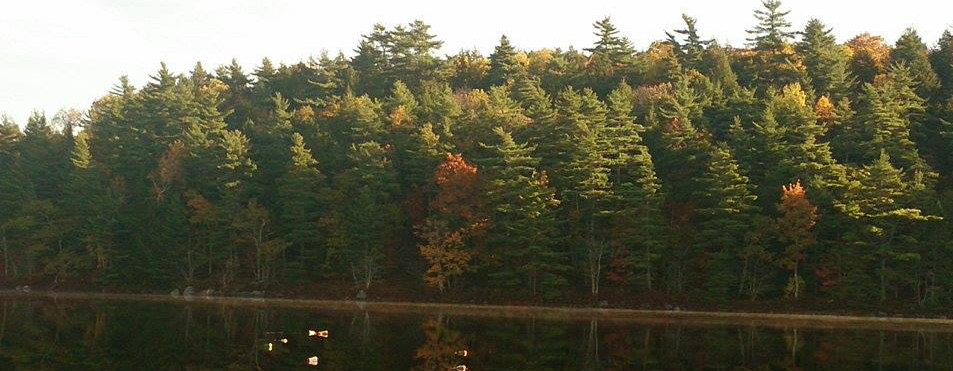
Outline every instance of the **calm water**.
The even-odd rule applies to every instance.
[[[201,303],[28,299],[0,297],[0,370],[276,370],[295,369],[318,370],[451,370],[464,364],[468,370],[920,370],[953,370],[953,337],[947,332],[888,331],[851,329],[825,329],[763,328],[746,326],[656,325],[584,319],[568,321],[451,316],[438,313],[399,314],[291,308],[270,308]],[[328,337],[307,336],[308,330],[328,330]],[[310,357],[318,357],[316,366],[307,365]]]

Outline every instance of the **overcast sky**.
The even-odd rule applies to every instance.
[[[203,0],[61,0],[7,1],[0,5],[0,112],[9,114],[22,125],[33,109],[45,110],[51,117],[59,108],[86,109],[94,99],[106,93],[123,74],[139,87],[163,60],[176,72],[186,72],[199,60],[210,70],[235,58],[250,72],[264,56],[276,62],[293,63],[324,51],[351,54],[362,35],[378,22],[390,26],[418,19],[425,21],[445,44],[440,53],[452,54],[460,50],[476,48],[488,55],[501,34],[505,33],[518,48],[589,46],[593,41],[591,22],[608,15],[639,49],[664,36],[663,31],[681,27],[680,13],[687,13],[698,18],[701,34],[735,45],[744,44],[745,30],[755,23],[751,11],[760,6],[759,0],[557,1],[484,0],[480,1],[421,1],[399,0],[379,1]],[[864,0],[786,0],[784,4],[796,29],[802,29],[808,18],[817,17],[833,28],[840,42],[865,31],[884,36],[892,44],[906,27],[915,27],[928,45],[933,45],[944,30],[953,25],[953,2],[949,0],[909,0],[884,2]]]

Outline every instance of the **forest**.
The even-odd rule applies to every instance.
[[[370,293],[390,285],[418,285],[434,295],[484,290],[558,301],[573,293],[600,300],[605,293],[685,295],[715,300],[822,300],[873,303],[894,302],[939,306],[953,302],[953,32],[948,29],[938,41],[924,41],[912,27],[893,42],[867,32],[840,43],[829,26],[814,18],[796,30],[779,0],[764,0],[753,13],[746,44],[733,47],[700,37],[696,18],[683,14],[684,27],[638,51],[607,17],[594,23],[593,44],[587,48],[520,50],[504,35],[488,57],[473,49],[439,56],[442,43],[422,20],[394,26],[373,25],[350,56],[328,54],[278,66],[266,59],[248,73],[235,61],[208,71],[200,64],[179,74],[162,65],[141,88],[124,78],[85,110],[62,110],[50,118],[37,110],[22,127],[6,116],[0,125],[0,282],[65,287],[79,283],[122,290],[164,290],[187,285],[210,285],[221,291],[344,282]]]

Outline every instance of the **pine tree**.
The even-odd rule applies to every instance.
[[[220,66],[216,71],[216,78],[224,83],[228,88],[223,95],[225,106],[234,110],[227,116],[226,120],[230,129],[236,129],[242,127],[248,120],[253,119],[252,113],[253,109],[253,98],[251,88],[251,80],[234,58],[228,66]]]
[[[588,81],[591,87],[601,95],[607,94],[612,89],[629,73],[633,63],[634,50],[627,38],[618,36],[619,32],[609,18],[607,17],[592,24],[595,29],[594,35],[599,38],[592,47],[583,49],[590,53],[588,61],[585,66]]]
[[[113,229],[116,221],[110,211],[115,210],[116,204],[103,183],[101,175],[93,162],[84,132],[78,135],[70,158],[73,167],[71,171],[64,202],[68,208],[69,216],[74,227],[73,234],[84,251],[92,260],[96,269],[103,269],[109,266],[110,251],[113,249],[114,239]]]
[[[863,225],[858,236],[864,244],[865,251],[855,253],[868,261],[877,263],[876,274],[879,278],[879,291],[881,302],[887,299],[887,289],[895,275],[887,265],[917,257],[903,251],[903,245],[916,241],[904,237],[903,226],[938,219],[910,202],[914,183],[906,181],[904,171],[892,165],[890,156],[886,150],[882,150],[878,158],[858,171],[848,187],[842,202],[836,204],[839,210]],[[868,272],[846,271],[845,284],[862,286],[858,284]],[[915,172],[913,179],[921,177]]]
[[[915,83],[908,67],[902,64],[892,66],[888,75],[883,79],[874,84],[866,84],[864,88],[864,108],[859,118],[864,124],[861,144],[866,159],[875,159],[881,150],[886,150],[890,157],[903,168],[918,167],[923,169],[926,165],[920,157],[916,144],[912,139],[911,131],[922,118],[924,100],[917,95],[914,89]]]
[[[908,67],[916,83],[916,91],[919,96],[926,98],[932,97],[935,91],[940,85],[939,79],[930,62],[928,49],[914,28],[907,28],[904,33],[897,41],[894,48],[891,51],[890,58],[893,63],[903,62]]]
[[[486,78],[489,86],[506,84],[509,80],[514,82],[515,78],[526,71],[522,64],[517,58],[517,53],[507,37],[504,34],[500,39],[499,44],[495,47],[494,51],[490,56],[490,66]]]
[[[739,89],[738,78],[732,67],[731,61],[731,57],[727,48],[721,46],[716,42],[712,41],[704,52],[701,63],[700,70],[705,76],[708,76],[712,83],[726,94],[733,94]]]
[[[666,287],[669,291],[680,292],[684,290],[692,274],[690,262],[698,256],[694,222],[697,212],[697,207],[694,197],[695,190],[702,189],[703,185],[698,182],[707,169],[707,159],[712,151],[710,139],[705,133],[695,128],[690,118],[693,105],[696,99],[693,91],[677,87],[677,91],[663,99],[660,115],[666,121],[660,129],[661,135],[658,152],[656,166],[665,194],[672,239],[670,243],[670,254],[662,257],[662,263],[666,269],[663,276]]]
[[[63,175],[56,164],[62,158],[59,149],[63,140],[62,135],[54,130],[43,113],[34,110],[24,129],[22,138],[18,142],[20,146],[19,152],[22,159],[22,170],[34,187],[36,196],[42,199],[55,199],[60,192],[60,186],[63,182]]]
[[[599,21],[592,23],[595,30],[594,35],[599,38],[593,46],[594,47],[583,49],[595,55],[604,55],[613,65],[620,65],[628,63],[628,59],[632,56],[633,50],[630,42],[627,38],[618,36],[619,32],[608,16]]]
[[[933,49],[930,55],[930,59],[933,68],[937,75],[941,87],[939,100],[945,102],[953,97],[953,33],[949,30],[945,30],[937,43],[937,47]]]
[[[219,175],[216,183],[219,185],[220,205],[219,209],[221,220],[229,220],[243,209],[245,200],[247,196],[247,186],[257,170],[257,164],[250,158],[249,149],[249,139],[239,131],[231,131],[225,130],[219,142],[219,157],[217,167]],[[232,284],[239,268],[239,252],[233,244],[227,242],[229,236],[216,235],[217,241],[212,244],[222,247],[222,251],[216,251],[212,259],[221,261],[221,283],[224,290]],[[231,233],[231,225],[229,229]]]
[[[606,108],[590,89],[586,89],[580,96],[567,88],[560,97],[561,119],[568,136],[567,147],[562,148],[570,160],[562,166],[555,168],[553,173],[566,183],[561,193],[564,207],[571,208],[570,228],[574,233],[573,242],[579,245],[590,287],[590,293],[594,298],[598,295],[605,259],[609,250],[610,222],[614,213],[610,205],[615,199],[609,180],[608,139],[605,135]]]
[[[656,175],[652,157],[640,134],[645,129],[632,118],[632,89],[626,84],[622,84],[608,96],[608,114],[604,137],[608,141],[605,159],[609,168],[609,181],[618,203],[614,217],[610,242],[613,248],[612,271],[610,275],[619,280],[628,280],[632,269],[641,270],[642,283],[647,289],[652,290],[658,271],[658,264],[665,245],[664,220],[660,209],[663,198],[660,182]]]
[[[846,48],[837,44],[831,29],[816,19],[810,19],[802,34],[802,40],[797,45],[797,51],[804,56],[804,61],[807,72],[811,79],[811,86],[816,94],[837,100],[843,97],[851,90],[853,82],[849,69],[849,58]]]
[[[17,246],[21,240],[18,234],[22,222],[18,220],[19,212],[25,200],[32,197],[32,193],[26,178],[21,169],[21,161],[18,142],[22,136],[17,124],[4,115],[0,124],[0,189],[4,190],[0,195],[0,249],[3,255],[3,274],[6,279],[17,273],[16,264]]]
[[[714,40],[705,40],[701,39],[695,26],[697,19],[691,17],[686,14],[682,14],[682,18],[687,28],[674,30],[675,33],[682,36],[685,40],[680,42],[677,38],[676,35],[666,31],[668,41],[673,47],[673,51],[678,58],[680,63],[688,68],[699,70],[701,69],[703,55],[706,49]]]
[[[516,143],[510,134],[497,127],[498,144],[487,146],[493,156],[485,160],[488,176],[488,205],[492,222],[489,245],[494,247],[492,252],[496,265],[490,275],[505,285],[527,287],[534,296],[538,291],[547,296],[559,295],[555,290],[567,282],[561,274],[568,268],[565,264],[566,254],[557,250],[555,246],[556,232],[555,208],[559,203],[552,188],[548,184],[546,174],[537,170],[539,159],[532,156],[533,148],[526,145]]]
[[[784,47],[793,37],[795,33],[787,30],[792,24],[785,18],[791,11],[780,11],[781,3],[779,0],[765,0],[761,2],[765,9],[759,9],[754,11],[755,18],[759,21],[759,24],[747,31],[752,37],[747,39],[750,45],[759,50],[778,52],[782,51]]]
[[[252,127],[244,131],[255,145],[249,148],[249,155],[259,168],[249,188],[250,195],[263,204],[269,206],[274,205],[275,201],[270,190],[277,188],[275,182],[289,165],[290,155],[287,148],[291,145],[292,127],[292,114],[289,102],[279,92],[269,98],[270,108],[266,116],[253,123]]]
[[[435,76],[439,60],[432,54],[442,46],[443,42],[436,39],[435,35],[430,34],[430,26],[419,20],[415,20],[405,27],[401,25],[386,33],[385,44],[389,67],[389,71],[385,69],[385,74],[389,77],[389,81],[394,81],[402,78],[411,87],[420,87],[423,81],[431,80]]]
[[[393,247],[394,234],[399,226],[394,222],[403,219],[395,199],[399,187],[389,154],[383,146],[375,142],[365,142],[352,145],[348,155],[350,167],[337,177],[336,188],[341,195],[351,195],[341,207],[345,240],[338,245],[332,245],[329,253],[342,265],[349,268],[354,281],[369,289],[374,279],[378,278],[385,266],[384,253]]]
[[[807,75],[801,56],[796,53],[794,46],[791,42],[795,33],[788,30],[792,24],[785,19],[790,11],[780,11],[781,2],[777,0],[766,0],[762,2],[765,10],[755,10],[755,17],[760,23],[752,29],[747,31],[752,37],[748,38],[749,46],[754,49],[742,55],[739,75],[744,83],[763,94],[772,89],[779,89],[792,83],[806,84],[807,80]]]
[[[291,161],[287,170],[278,182],[277,196],[280,213],[278,227],[290,244],[290,259],[298,259],[288,264],[307,277],[315,278],[325,262],[324,240],[319,225],[322,215],[330,209],[330,191],[325,183],[326,179],[317,167],[317,162],[312,156],[301,135],[294,132],[290,149]]]
[[[707,274],[706,285],[708,292],[720,298],[726,298],[731,289],[738,286],[741,274],[733,271],[735,259],[739,256],[738,246],[742,246],[742,238],[748,231],[756,210],[753,204],[757,197],[753,195],[747,177],[741,173],[740,167],[726,146],[720,145],[715,147],[705,173],[699,181],[702,186],[695,195],[701,206],[698,211],[701,218],[699,223],[698,242],[701,252],[708,258],[704,268]]]
[[[386,74],[391,67],[389,57],[389,47],[392,37],[383,25],[375,24],[371,33],[366,35],[362,35],[362,39],[350,62],[359,77],[354,94],[368,94],[374,96],[383,96],[392,83]]]

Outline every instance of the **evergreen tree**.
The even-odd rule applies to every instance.
[[[616,197],[613,193],[609,182],[608,139],[605,135],[606,108],[591,90],[586,89],[580,96],[571,90],[565,90],[560,98],[560,106],[566,108],[561,113],[561,121],[565,121],[570,147],[566,148],[569,162],[553,171],[567,182],[562,193],[563,205],[571,209],[570,228],[574,231],[573,242],[579,245],[590,288],[590,293],[594,298],[598,295],[605,259],[609,250],[609,226],[614,213],[610,206]]]
[[[629,58],[631,58],[633,51],[630,41],[626,38],[617,36],[619,32],[608,16],[592,24],[595,29],[594,34],[598,39],[593,47],[584,49],[584,50],[593,54],[605,56],[612,64],[619,65],[627,63]]]
[[[508,38],[504,34],[500,39],[499,44],[495,47],[494,51],[490,56],[490,66],[487,75],[487,85],[501,85],[513,80],[522,73],[524,73],[524,67],[517,57],[517,53],[514,47],[512,47]]]
[[[342,221],[346,240],[331,246],[330,254],[340,263],[349,268],[352,278],[358,283],[369,289],[374,279],[378,278],[384,268],[384,253],[393,248],[394,234],[399,226],[395,221],[403,220],[394,197],[399,189],[389,155],[385,148],[376,142],[365,142],[352,145],[348,157],[350,168],[339,175],[336,181],[338,192],[343,195],[351,195],[341,207]]]
[[[55,199],[60,192],[60,186],[63,182],[64,175],[56,165],[62,157],[59,149],[63,139],[61,135],[54,130],[43,113],[34,110],[25,127],[22,138],[18,141],[20,147],[19,152],[22,159],[22,169],[34,187],[36,196],[42,199]]]
[[[893,63],[901,62],[909,68],[913,78],[916,82],[916,91],[919,96],[926,98],[932,97],[933,93],[939,86],[939,79],[930,62],[928,49],[914,28],[908,28],[897,41],[894,48],[891,51],[890,58]]]
[[[862,143],[864,159],[875,159],[883,149],[903,168],[917,167],[924,170],[926,165],[920,157],[915,143],[912,139],[911,130],[922,117],[924,100],[916,94],[914,88],[915,84],[909,69],[901,63],[891,67],[890,74],[876,84],[866,84],[864,88],[864,108],[859,118],[863,123]]]
[[[687,28],[674,30],[675,33],[682,36],[684,40],[680,42],[674,34],[666,31],[669,43],[673,46],[673,50],[681,65],[694,69],[699,70],[702,64],[703,55],[706,49],[713,41],[701,39],[695,26],[697,19],[691,17],[686,14],[682,14],[682,18]]]
[[[888,151],[882,150],[879,156],[871,163],[858,170],[854,178],[849,185],[843,201],[836,204],[841,211],[861,224],[862,228],[856,232],[850,231],[846,233],[858,233],[853,238],[860,240],[865,250],[854,254],[860,255],[862,260],[871,263],[875,271],[871,272],[863,267],[856,266],[844,272],[845,277],[844,284],[857,286],[846,288],[853,290],[865,287],[860,281],[870,277],[879,277],[879,295],[881,301],[887,300],[887,289],[897,277],[892,265],[906,260],[918,258],[915,254],[905,251],[904,245],[916,241],[906,232],[910,226],[938,218],[912,203],[911,192],[916,184],[904,180],[904,172],[893,165]],[[921,175],[914,173],[914,179]]]
[[[842,98],[851,90],[853,82],[849,69],[849,57],[845,48],[837,44],[830,28],[817,19],[810,19],[802,33],[802,39],[797,45],[797,51],[804,56],[804,62],[807,72],[811,79],[811,86],[818,95],[830,97],[836,100]]]
[[[317,167],[317,162],[312,156],[310,149],[305,145],[303,137],[294,132],[290,149],[291,161],[287,170],[278,182],[278,203],[280,212],[278,228],[290,243],[290,259],[294,259],[289,265],[306,277],[315,278],[325,262],[324,238],[320,229],[322,215],[330,209],[330,191],[325,184],[326,179]]]
[[[765,9],[759,9],[754,12],[755,18],[760,22],[755,27],[747,31],[752,37],[748,39],[749,44],[759,50],[780,52],[793,37],[795,33],[788,30],[792,24],[785,18],[791,11],[780,11],[781,3],[779,0],[765,0],[761,2]]]
[[[664,251],[665,237],[664,220],[660,209],[663,198],[660,182],[656,175],[652,157],[640,134],[645,129],[632,118],[632,89],[626,84],[622,84],[608,96],[608,113],[604,139],[608,141],[605,159],[609,168],[609,181],[618,203],[615,208],[608,208],[615,210],[610,241],[612,248],[612,276],[619,280],[628,280],[638,269],[644,287],[651,290],[659,272],[658,262]]]
[[[490,217],[492,221],[489,245],[494,247],[493,253],[496,264],[490,276],[509,286],[524,286],[535,296],[538,291],[547,296],[559,295],[556,289],[566,283],[563,273],[567,268],[565,264],[566,253],[558,251],[555,246],[556,232],[555,208],[559,203],[552,188],[548,184],[546,174],[537,170],[539,160],[532,155],[532,147],[516,143],[510,134],[497,127],[498,143],[487,147],[493,155],[486,160],[488,175],[488,205],[491,210]]]
[[[739,255],[738,247],[742,245],[742,238],[748,230],[756,210],[753,204],[757,197],[753,195],[747,177],[742,174],[738,164],[727,147],[720,145],[715,147],[704,176],[699,180],[702,186],[696,195],[701,206],[698,211],[700,216],[698,236],[698,243],[706,259],[706,264],[703,268],[707,277],[705,286],[709,293],[719,298],[726,298],[731,289],[738,286],[740,282],[740,274],[733,271],[735,266],[734,262]]]
[[[953,33],[949,30],[945,30],[937,43],[937,47],[933,49],[930,55],[930,59],[933,69],[936,73],[940,84],[940,100],[945,102],[953,96]]]
[[[633,61],[634,50],[627,38],[618,36],[619,32],[609,18],[607,17],[593,24],[595,30],[594,35],[599,38],[592,47],[583,49],[590,53],[589,61],[586,65],[587,80],[590,82],[590,86],[602,95],[606,94],[629,74]]]
[[[115,241],[113,231],[116,221],[110,210],[115,210],[116,204],[102,180],[102,177],[94,163],[86,139],[86,133],[81,133],[76,139],[70,159],[73,166],[67,188],[65,203],[69,212],[71,223],[75,228],[72,233],[83,250],[76,253],[87,254],[97,269],[103,269],[108,267],[111,250]]]

